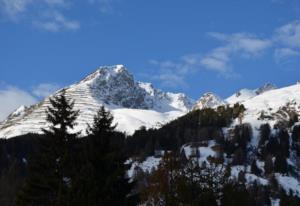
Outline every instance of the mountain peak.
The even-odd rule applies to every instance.
[[[125,66],[121,64],[118,65],[104,66],[102,66],[98,67],[96,71],[97,72],[101,74],[106,73],[110,74],[111,75],[117,75],[123,73],[129,74],[129,73]]]
[[[255,93],[258,95],[263,93],[277,88],[276,86],[271,83],[267,83],[265,84],[261,87],[260,87],[257,89],[256,89]]]
[[[210,108],[214,108],[216,107],[224,104],[223,100],[217,95],[212,92],[207,92],[206,94],[205,92],[197,102],[193,108],[193,110],[200,109]]]
[[[126,76],[132,79],[134,78],[129,74],[129,73],[125,66],[123,65],[113,65],[109,66],[101,66],[97,68],[95,72],[92,73],[83,79],[80,83],[90,83],[99,78],[107,80],[109,80],[113,77],[121,75]]]
[[[165,92],[155,88],[152,84],[135,81],[134,76],[128,71],[124,65],[114,65],[112,66],[101,66],[78,83],[71,85],[60,90],[64,90],[67,97],[75,101],[74,109],[81,110],[77,121],[78,125],[74,129],[76,132],[81,130],[85,132],[86,124],[92,122],[93,118],[100,106],[104,106],[112,112],[118,125],[117,130],[132,133],[141,126],[152,127],[165,123],[186,113],[191,109],[194,102],[185,95]],[[41,102],[28,108],[21,107],[8,117],[4,122],[0,122],[0,137],[11,137],[28,133],[40,133],[42,128],[46,125],[46,111],[50,103],[48,97]],[[50,96],[55,96],[59,94],[59,90],[58,92]]]
[[[238,103],[238,102],[241,103],[252,98],[262,94],[269,91],[276,89],[276,86],[270,83],[267,83],[262,86],[256,89],[247,89],[245,88],[240,90],[228,98],[226,100],[227,103],[231,104]]]

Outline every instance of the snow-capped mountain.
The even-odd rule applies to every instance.
[[[87,124],[92,122],[94,116],[101,105],[103,105],[113,113],[115,121],[118,125],[117,129],[130,134],[141,126],[152,127],[158,126],[183,115],[191,109],[194,103],[192,99],[188,98],[185,94],[177,94],[164,92],[154,88],[150,83],[136,82],[133,77],[123,65],[117,65],[113,66],[105,66],[101,67],[78,83],[72,85],[56,92],[53,96],[59,94],[64,90],[67,97],[76,101],[73,109],[80,110],[80,112],[75,130],[84,132]],[[37,104],[27,107],[22,106],[14,112],[4,121],[0,123],[0,137],[7,138],[29,133],[40,133],[42,128],[47,126],[46,119],[46,110],[49,105],[49,97]]]
[[[295,84],[291,86],[276,89],[276,87],[269,83],[257,89],[252,90],[248,89],[243,89],[228,98],[224,100],[212,93],[205,93],[196,103],[193,108],[194,109],[215,108],[222,105],[232,105],[236,103],[240,103],[244,105],[246,109],[243,118],[243,122],[252,124],[254,128],[258,128],[261,124],[268,123],[272,126],[276,124],[283,124],[287,123],[292,116],[300,114],[300,84]],[[254,129],[254,132],[259,132],[255,129]],[[235,124],[239,124],[238,122]]]
[[[272,84],[268,83],[267,83],[261,87],[258,88],[253,90],[249,89],[242,89],[226,99],[225,101],[230,104],[239,103],[241,103],[258,95],[263,94],[263,93],[277,88]]]
[[[196,103],[193,108],[193,110],[198,109],[213,108],[215,108],[221,105],[224,105],[225,103],[220,97],[215,94],[211,92],[209,92],[204,94],[203,94],[199,100]]]
[[[228,98],[223,100],[215,94],[210,92],[206,93],[196,102],[191,99],[184,94],[180,93],[176,94],[162,91],[153,87],[151,83],[136,82],[134,78],[123,65],[117,65],[113,66],[104,66],[99,68],[93,73],[89,75],[79,82],[55,92],[52,96],[59,94],[64,90],[68,98],[75,100],[75,109],[80,111],[75,130],[85,132],[86,125],[92,122],[94,115],[102,104],[113,113],[118,130],[131,134],[137,129],[142,126],[151,127],[157,127],[187,113],[193,109],[215,108],[221,105],[240,103],[244,104],[246,111],[243,121],[258,125],[266,121],[270,122],[273,126],[276,122],[288,119],[292,112],[300,113],[300,84],[296,84],[292,86],[277,89],[271,84],[267,84],[255,90],[243,89]],[[7,119],[0,123],[0,138],[7,138],[29,133],[40,133],[42,128],[47,127],[46,116],[46,110],[49,105],[49,97],[39,103],[28,107],[22,106],[9,115]]]
[[[294,85],[277,89],[273,89],[248,99],[242,102],[246,109],[243,121],[251,123],[254,127],[267,122],[272,126],[275,124],[280,123],[286,122],[290,119],[293,114],[299,116],[300,112],[300,87],[299,83]]]
[[[277,89],[274,85],[269,83],[257,89],[252,90],[248,89],[243,89],[231,96],[224,100],[228,104],[232,105],[236,103],[240,103],[244,105],[246,109],[243,119],[244,122],[248,122],[256,126],[267,122],[273,126],[275,123],[287,121],[292,115],[296,114],[300,115],[300,84],[295,84],[290,86]]]
[[[259,88],[255,90],[255,93],[258,95],[268,91],[273,90],[277,88],[276,86],[270,83],[266,83],[266,84]]]

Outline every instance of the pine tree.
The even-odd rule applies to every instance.
[[[261,125],[259,131],[260,129],[260,135],[259,146],[263,146],[267,140],[269,140],[271,132],[271,129],[269,124],[268,123],[266,124]]]
[[[272,157],[273,156],[269,155],[266,157],[264,164],[265,163],[264,165],[265,175],[271,174],[273,172],[274,168]]]
[[[261,174],[261,170],[259,169],[257,165],[256,160],[253,160],[251,166],[251,173],[252,173],[258,176]]]
[[[239,206],[241,205],[246,206],[250,206],[255,205],[255,201],[253,196],[252,198],[246,188],[245,184],[241,183],[238,183],[234,181],[226,184],[225,184],[222,192],[223,194],[223,196],[221,200],[221,205],[224,206]]]
[[[292,138],[293,144],[299,143],[300,141],[300,125],[295,125],[292,132]]]
[[[280,142],[280,148],[281,154],[285,157],[289,157],[290,142],[289,139],[290,138],[288,132],[286,130],[280,129],[279,133],[278,131],[278,135]]]
[[[159,166],[157,170],[156,170],[150,175],[148,183],[146,188],[142,192],[142,197],[143,201],[147,202],[151,205],[160,205],[173,206],[180,205],[182,199],[186,200],[182,195],[183,191],[185,191],[189,187],[187,183],[187,179],[181,172],[182,170],[180,160],[175,153],[167,153],[163,156],[162,161]],[[189,195],[189,193],[184,195]]]
[[[91,135],[95,137],[100,140],[106,139],[104,137],[106,137],[105,135],[109,135],[113,133],[117,125],[113,125],[113,119],[114,119],[111,113],[110,112],[105,110],[104,106],[101,106],[96,115],[94,118],[92,127],[89,124],[87,132]],[[102,136],[103,134],[103,137],[101,137]]]
[[[292,140],[292,148],[296,153],[299,158],[300,154],[300,127],[299,125],[295,125],[293,128],[292,135],[291,134]]]
[[[238,148],[234,153],[232,164],[235,165],[243,165],[245,163],[246,157],[245,151],[241,148]]]
[[[114,130],[117,125],[113,125],[113,117],[109,111],[106,111],[104,107],[101,107],[94,118],[93,125],[88,127],[87,131],[89,135],[83,156],[82,165],[76,183],[74,200],[74,204],[81,205],[104,205],[121,206],[129,204],[127,196],[130,192],[131,188],[131,184],[128,183],[128,180],[125,176],[126,169],[124,164],[125,159],[122,153],[122,145],[124,141],[124,135],[118,135]]]
[[[75,125],[75,121],[78,115],[79,111],[73,111],[74,101],[67,100],[64,91],[60,94],[50,99],[50,106],[47,111],[47,120],[50,125],[50,129],[42,129],[45,135],[40,138],[41,144],[41,151],[29,163],[29,173],[24,186],[17,198],[17,205],[31,205],[47,205],[51,206],[70,205],[70,189],[72,186],[72,181],[74,178],[74,168],[72,168],[74,161],[74,146],[77,134],[78,133],[69,133],[68,130],[73,129]]]
[[[286,174],[288,171],[288,166],[287,161],[285,157],[281,155],[277,155],[275,159],[274,166],[275,173],[276,172],[280,172],[278,173]]]

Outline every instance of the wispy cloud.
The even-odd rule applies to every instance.
[[[276,29],[273,35],[272,39],[275,46],[274,53],[274,59],[277,64],[282,65],[286,65],[292,62],[295,62],[292,60],[296,60],[295,57],[300,57],[300,20],[297,20],[290,22]]]
[[[11,86],[7,86],[1,89],[0,90],[0,100],[1,98],[0,105],[0,121],[2,120],[9,115],[9,114],[22,105],[30,105],[36,103],[37,99],[34,97],[28,92],[22,90],[16,87]]]
[[[213,38],[222,42],[224,44],[221,46],[216,48],[209,52],[201,59],[201,63],[205,68],[213,70],[225,74],[231,70],[231,62],[233,57],[240,57],[247,58],[256,57],[260,55],[273,44],[271,41],[267,39],[258,38],[258,37],[252,34],[246,33],[237,33],[228,35],[221,33],[211,32],[207,34]]]
[[[114,12],[113,2],[114,4],[115,0],[114,0],[88,0],[88,1],[90,4],[97,5],[97,7],[101,13],[106,14],[110,14]]]
[[[45,83],[41,84],[33,88],[32,92],[35,96],[39,97],[44,98],[49,96],[59,89],[61,87],[57,84],[53,83]]]
[[[43,83],[34,87],[31,91],[26,91],[14,86],[8,85],[2,82],[3,83],[0,82],[0,120],[1,121],[6,118],[9,114],[21,106],[28,106],[36,103],[42,98],[48,97],[60,88],[57,84],[53,83]]]
[[[276,50],[275,48],[274,55],[275,60],[278,64],[281,61],[291,57],[298,57],[300,56],[300,52],[292,49],[290,48],[277,48]]]
[[[281,28],[276,29],[274,37],[274,41],[276,41],[285,45],[292,48],[300,48],[300,20],[296,20],[280,27]]]
[[[52,32],[56,32],[64,30],[72,30],[74,31],[79,29],[80,28],[80,24],[78,21],[66,19],[66,17],[61,13],[57,11],[56,11],[44,16],[46,17],[37,21],[34,21],[33,23],[36,27]]]
[[[190,56],[186,55],[188,56],[181,57],[179,61],[178,62],[172,61],[163,61],[151,60],[150,62],[151,64],[159,67],[159,71],[151,77],[155,80],[156,80],[160,81],[163,87],[175,88],[182,87],[187,87],[187,85],[185,81],[185,78],[187,74],[192,72],[197,66],[197,61],[198,61],[196,56],[194,57]]]
[[[80,24],[79,21],[68,18],[63,14],[64,10],[69,9],[71,4],[71,0],[0,0],[0,13],[3,15],[1,16],[6,18],[15,22],[23,20],[32,21],[33,25],[39,28],[47,31],[56,32],[61,31],[76,30],[80,28]]]
[[[220,46],[213,48],[209,51],[199,54],[185,55],[179,58],[175,61],[168,60],[162,61],[153,61],[151,62],[160,67],[160,71],[156,76],[157,79],[161,79],[163,84],[172,86],[181,85],[187,85],[185,79],[191,73],[199,71],[204,69],[212,71],[226,78],[236,77],[239,76],[238,71],[235,71],[234,65],[235,59],[244,59],[245,61],[252,58],[257,58],[263,56],[267,51],[273,53],[275,63],[285,65],[291,62],[291,58],[300,57],[300,20],[296,20],[274,29],[274,33],[269,36],[263,38],[255,34],[247,33],[239,33],[227,34],[216,32],[207,32],[208,36],[220,42]]]
[[[0,0],[0,9],[2,14],[13,20],[17,20],[16,19],[20,14],[25,12],[26,11],[28,6],[33,3],[33,0]]]
[[[167,60],[163,61],[152,60],[151,63],[159,67],[160,69],[158,73],[154,77],[155,79],[160,80],[163,86],[170,87],[180,87],[188,85],[185,80],[190,75],[198,71],[202,70],[206,70],[215,72],[220,75],[226,78],[235,78],[239,76],[232,68],[232,62],[234,57],[241,58],[250,58],[259,56],[267,49],[272,45],[271,40],[259,38],[253,34],[245,33],[237,33],[228,35],[221,33],[211,32],[207,34],[213,38],[221,42],[222,45],[211,50],[206,53],[202,54],[193,54],[185,55],[181,57],[176,61]]]

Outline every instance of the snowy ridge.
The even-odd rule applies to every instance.
[[[154,88],[151,84],[147,83],[136,82],[132,76],[123,65],[117,65],[113,66],[104,66],[99,68],[93,73],[89,75],[78,83],[72,85],[64,88],[56,92],[53,96],[60,94],[64,90],[67,98],[75,100],[74,110],[80,110],[79,116],[77,120],[77,125],[73,130],[80,131],[84,134],[87,124],[92,122],[94,116],[101,105],[103,105],[112,112],[118,125],[117,129],[124,132],[131,134],[137,129],[142,126],[151,127],[157,127],[180,116],[185,114],[191,109],[194,101],[183,94],[179,94],[167,93]],[[41,133],[41,128],[47,127],[45,110],[50,105],[48,97],[41,102],[28,108],[22,107],[17,110],[13,113],[4,121],[0,123],[0,138],[8,138],[29,133]]]
[[[276,89],[276,88],[277,87],[270,83],[267,83],[261,87],[258,88],[253,90],[247,89],[242,89],[233,95],[227,98],[225,101],[230,104],[239,103],[241,103],[247,100],[264,93],[268,91],[270,91]]]
[[[290,117],[291,113],[300,114],[300,87],[299,83],[291,86],[278,89],[275,89],[265,92],[250,99],[246,100],[242,103],[246,109],[243,119],[243,123],[251,123],[252,127],[253,127],[254,137],[257,137],[256,134],[258,134],[258,129],[260,125],[265,123],[269,123],[271,127],[280,122],[288,121]],[[253,142],[253,146],[256,146],[257,142]],[[253,139],[259,139],[255,138]]]

